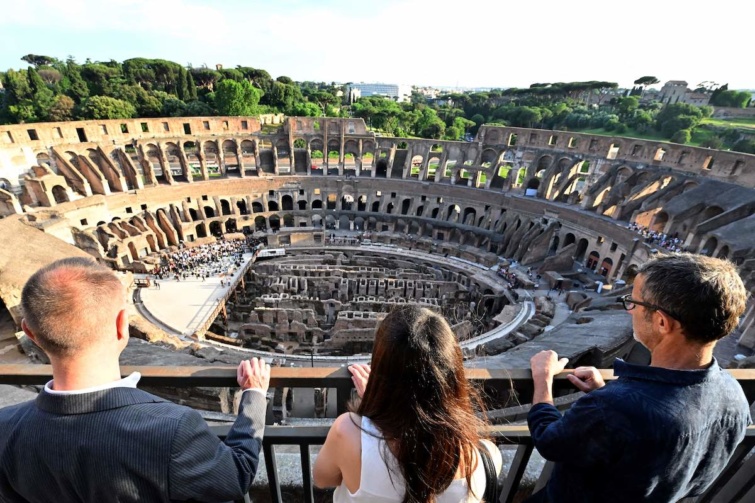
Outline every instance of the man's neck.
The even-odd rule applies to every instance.
[[[713,349],[716,343],[711,343],[704,345],[698,345],[686,343],[680,344],[678,342],[670,341],[665,344],[662,342],[651,351],[651,366],[680,370],[698,370],[708,368],[713,360]]]
[[[90,388],[117,381],[121,379],[120,369],[117,358],[105,358],[100,354],[89,356],[81,356],[77,358],[50,358],[53,370],[53,389],[57,391],[72,391]]]

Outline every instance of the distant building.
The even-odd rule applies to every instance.
[[[391,98],[399,102],[408,101],[411,95],[411,86],[407,85],[376,83],[356,83],[350,85],[350,89],[354,89],[360,92],[362,97],[377,96],[383,96]]]
[[[667,81],[662,88],[658,96],[658,100],[665,104],[685,103],[696,106],[704,106],[708,105],[710,98],[710,94],[702,92],[695,92],[689,89],[687,81]]]

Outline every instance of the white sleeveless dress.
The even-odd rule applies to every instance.
[[[397,468],[396,458],[385,447],[385,443],[380,432],[372,422],[367,417],[363,417],[361,424],[361,464],[360,485],[357,493],[351,493],[343,482],[334,490],[333,503],[369,503],[400,502],[405,492],[404,482]],[[470,492],[465,478],[454,480],[446,490],[437,497],[437,503],[477,503],[481,501],[485,487],[485,474],[482,462],[479,457],[479,453],[475,451],[477,459],[477,466],[471,478],[472,491]],[[501,454],[497,448],[493,450],[491,444],[489,445],[496,466],[501,466]],[[383,458],[384,454],[389,457],[388,462],[393,470],[389,474],[389,470]]]

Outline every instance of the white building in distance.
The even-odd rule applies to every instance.
[[[349,85],[349,88],[358,91],[362,97],[375,96],[383,96],[391,98],[399,102],[406,101],[410,99],[412,87],[409,85],[389,84],[381,83],[354,83]]]

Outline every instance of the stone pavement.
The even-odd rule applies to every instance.
[[[153,286],[141,289],[140,295],[142,306],[147,312],[147,318],[152,318],[158,321],[160,326],[170,333],[184,337],[189,337],[208,320],[218,303],[241,278],[241,273],[246,265],[252,258],[252,253],[244,253],[241,267],[230,269],[234,273],[221,276],[212,276],[203,281],[197,278],[182,279],[178,281],[174,279],[159,280],[159,289]],[[135,277],[146,277],[146,275],[135,275]],[[221,286],[222,280],[226,286]]]

